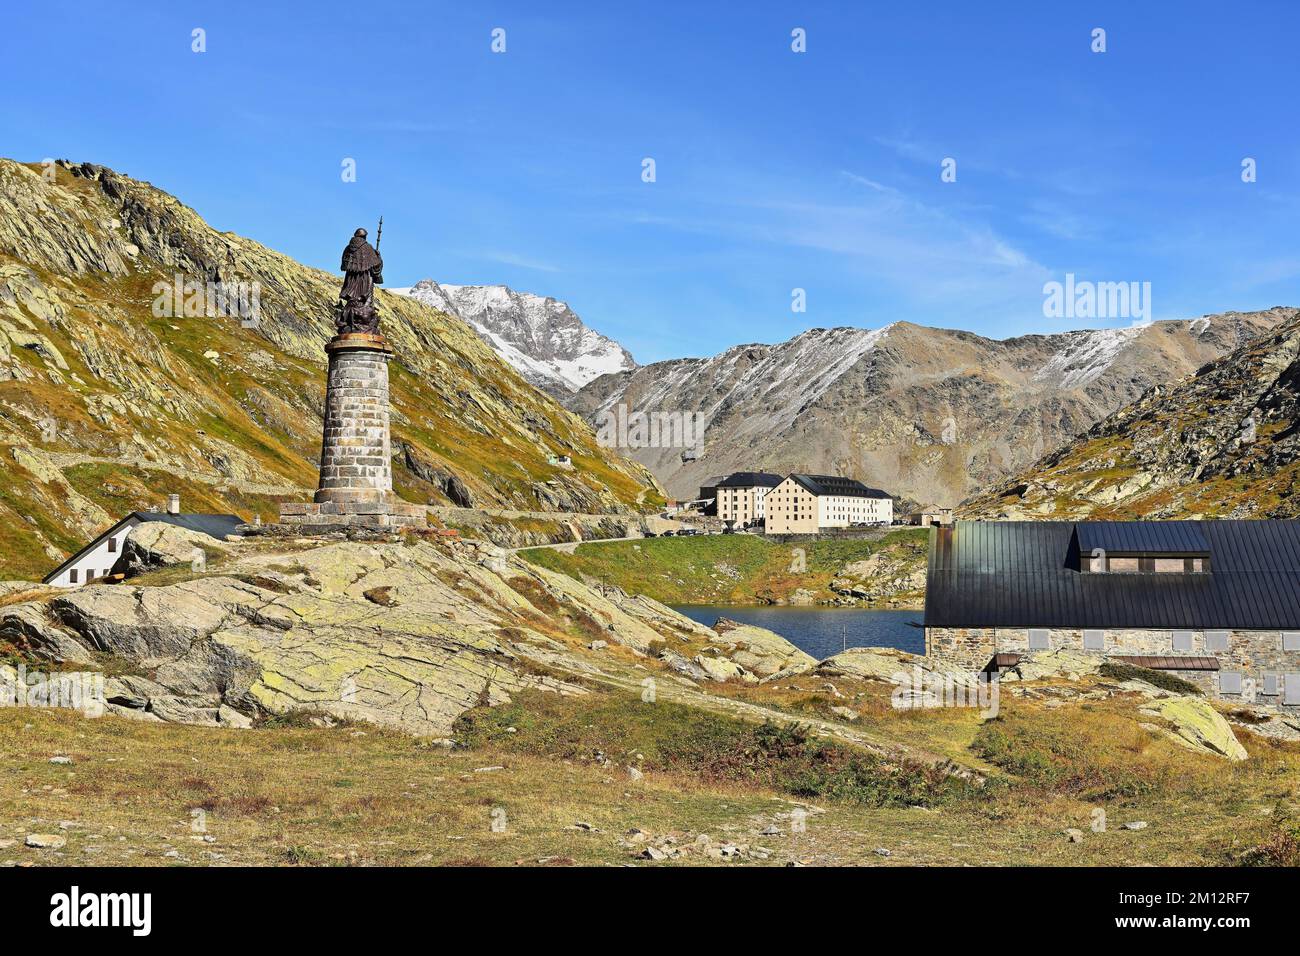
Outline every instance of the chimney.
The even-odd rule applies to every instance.
[[[167,513],[175,515],[180,514],[180,498],[179,494],[172,494],[168,495]]]

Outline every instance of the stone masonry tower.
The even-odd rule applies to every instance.
[[[385,338],[377,333],[353,332],[338,335],[326,345],[329,362],[319,484],[312,503],[286,503],[281,506],[281,522],[324,530],[346,527],[390,528],[404,526],[425,526],[424,508],[398,500],[392,490],[388,365],[393,353]]]
[[[319,484],[312,503],[286,503],[281,506],[281,523],[305,526],[305,530],[330,530],[348,527],[387,528],[426,525],[424,508],[398,500],[392,490],[388,363],[394,353],[380,332],[372,298],[374,281],[382,282],[382,262],[376,249],[365,242],[365,230],[358,230],[343,256],[343,268],[347,273],[338,308],[337,335],[326,345],[328,371]]]

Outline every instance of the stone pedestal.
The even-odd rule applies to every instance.
[[[326,345],[329,363],[319,486],[312,503],[286,503],[280,509],[282,523],[326,529],[353,526],[375,528],[426,525],[424,507],[399,501],[392,492],[388,365],[393,352],[381,334],[349,333],[338,335]]]

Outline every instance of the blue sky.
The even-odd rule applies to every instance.
[[[352,229],[383,215],[387,282],[501,283],[566,300],[593,326],[625,343],[640,361],[717,352],[736,343],[784,340],[807,328],[911,321],[998,336],[1130,322],[1045,319],[1042,284],[1071,272],[1082,280],[1151,282],[1155,319],[1300,303],[1299,5],[1292,3],[793,3],[636,3],[182,2],[72,3],[10,5],[0,45],[7,92],[0,100],[0,154],[30,162],[56,156],[105,164],[173,192],[218,228],[246,235],[330,271]],[[1242,158],[1257,160],[1258,182],[1241,182]],[[807,53],[791,51],[791,29],[806,29]],[[207,53],[191,52],[192,29],[206,29]],[[940,182],[940,163],[955,158],[957,182]],[[806,289],[807,312],[791,311],[792,289]],[[1106,29],[1106,53],[1091,52],[1093,28]],[[341,181],[345,157],[357,160],[357,182]],[[505,29],[506,53],[492,53],[492,29]],[[642,182],[643,158],[655,159],[657,182]]]

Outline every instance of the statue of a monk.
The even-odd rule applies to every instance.
[[[341,268],[346,274],[336,309],[336,325],[338,333],[360,332],[378,334],[379,320],[373,301],[374,284],[383,284],[382,268],[383,263],[378,251],[367,242],[367,231],[359,227],[343,251]]]

